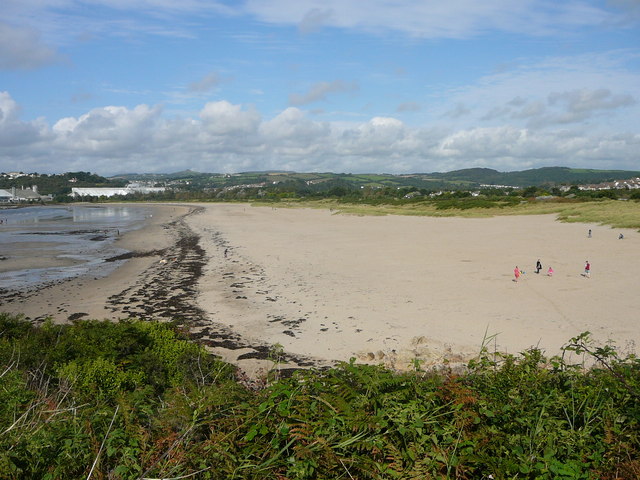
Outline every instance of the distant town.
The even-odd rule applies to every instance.
[[[151,199],[155,200],[206,199],[270,199],[320,197],[390,197],[408,199],[464,194],[475,197],[485,195],[520,195],[530,197],[564,196],[584,192],[599,192],[602,197],[618,198],[630,192],[638,192],[630,197],[640,196],[640,172],[628,171],[571,169],[564,167],[549,167],[518,172],[499,172],[491,169],[475,168],[443,173],[393,175],[389,174],[350,174],[282,172],[250,172],[230,174],[201,173],[188,170],[171,174],[126,174],[107,178],[86,172],[70,172],[59,174],[45,174],[16,172],[0,173],[0,203],[9,204],[85,201],[104,199]]]

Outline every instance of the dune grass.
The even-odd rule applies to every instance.
[[[571,223],[585,223],[611,226],[613,228],[626,228],[640,230],[640,202],[613,200],[583,201],[569,201],[565,199],[536,201],[523,201],[513,204],[499,204],[495,206],[483,207],[466,206],[465,201],[471,206],[474,199],[462,199],[458,201],[459,208],[439,208],[439,200],[415,203],[368,205],[370,204],[340,202],[336,200],[306,201],[286,201],[277,203],[278,208],[312,208],[333,209],[336,213],[366,216],[401,215],[443,217],[487,218],[496,216],[519,215],[555,215],[559,221]]]

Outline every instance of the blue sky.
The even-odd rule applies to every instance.
[[[640,170],[640,0],[567,1],[545,0],[254,0],[3,0],[0,10],[0,171],[52,173],[82,170],[107,175],[129,172],[173,172],[186,169],[224,173],[274,169],[304,172],[401,173],[431,172],[480,167],[509,171],[549,166]]]

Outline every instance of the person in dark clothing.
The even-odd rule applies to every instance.
[[[540,259],[538,259],[536,265],[536,274],[538,274],[542,269],[542,265]]]

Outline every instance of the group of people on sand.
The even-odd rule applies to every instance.
[[[585,260],[584,265],[584,273],[582,276],[587,278],[591,278],[591,263],[589,263],[589,260]],[[513,274],[515,277],[515,283],[520,279],[520,275],[524,275],[524,271],[522,269],[521,271],[516,264],[516,268],[513,269]],[[536,273],[539,274],[542,269],[542,264],[539,258],[536,264]],[[547,271],[547,276],[552,277],[554,272],[551,266]]]
[[[524,271],[520,269],[517,265],[514,270],[515,282],[519,282],[518,281],[521,275],[525,273]],[[539,274],[543,267],[542,266],[540,259],[538,259],[536,263],[536,269],[534,273]],[[550,266],[547,271],[547,276],[553,276],[554,272],[553,268]]]
[[[590,263],[587,259],[585,262],[583,277],[590,278],[590,273],[591,267]],[[517,265],[514,270],[515,282],[519,282],[518,281],[521,275],[525,273],[524,271],[520,269]],[[540,259],[537,259],[535,273],[539,274],[543,267],[542,266]],[[547,271],[547,276],[553,276],[554,272],[553,268],[550,266]]]
[[[587,259],[585,262],[583,277],[590,278],[591,266],[590,262]],[[524,271],[520,270],[517,265],[514,270],[515,282],[519,282],[518,281],[521,275],[525,273]],[[540,273],[542,269],[542,264],[539,258],[536,263],[535,271],[536,275]],[[547,271],[547,276],[553,276],[554,270],[550,266]],[[589,229],[587,235],[588,238],[592,238],[592,231],[593,230]],[[624,234],[620,233],[617,239],[624,239]]]

